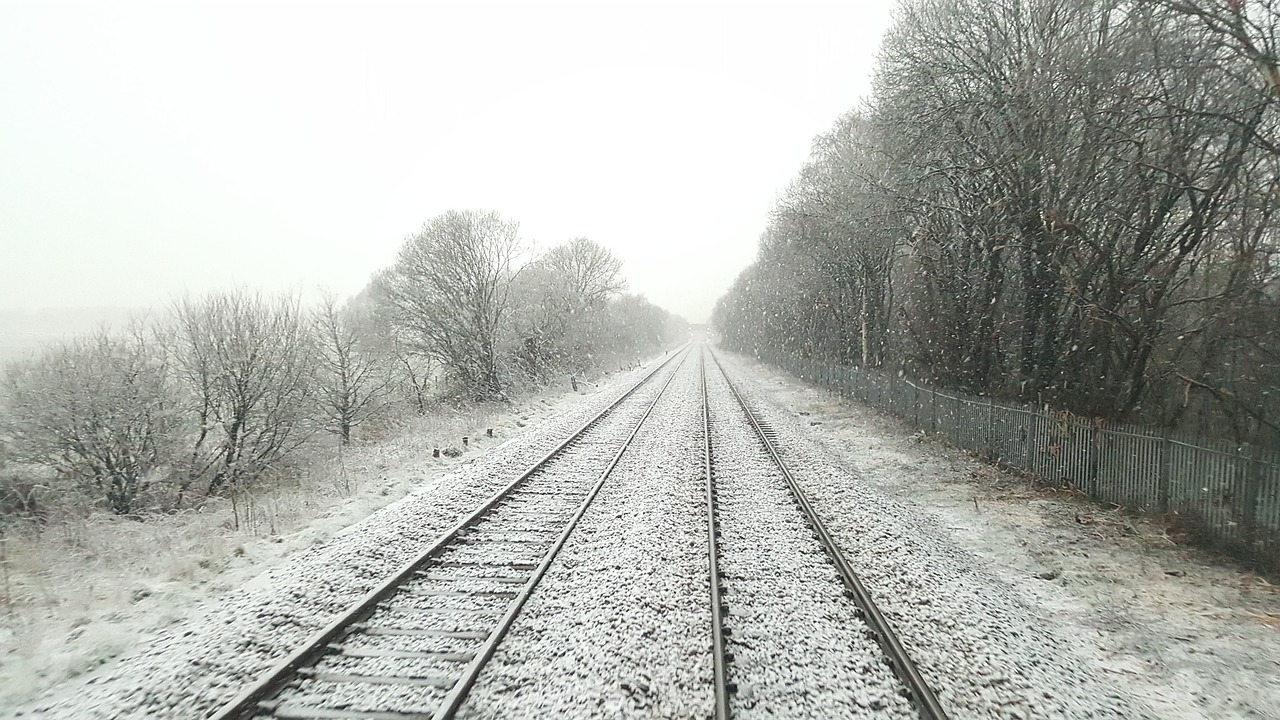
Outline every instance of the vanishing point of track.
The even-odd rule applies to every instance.
[[[734,657],[729,644],[729,628],[724,628],[723,619],[728,613],[728,606],[723,597],[726,591],[723,574],[719,571],[720,537],[715,469],[712,462],[711,423],[706,378],[707,364],[705,355],[709,354],[757,438],[783,478],[790,494],[843,583],[845,593],[856,606],[859,618],[866,624],[868,632],[880,647],[887,664],[903,685],[903,692],[913,704],[922,720],[946,720],[948,716],[887,620],[823,523],[780,455],[775,434],[751,408],[709,349],[705,349],[701,364],[701,380],[704,440],[704,471],[707,507],[715,703],[714,716],[717,720],[727,720],[731,715],[729,699],[736,687],[729,677],[729,668]]]
[[[246,720],[250,718],[304,718],[345,720],[440,720],[453,717],[523,606],[689,354],[687,350],[673,354],[603,411],[394,573],[216,713],[212,720]],[[549,477],[563,456],[666,368],[666,378],[594,484],[568,483]]]

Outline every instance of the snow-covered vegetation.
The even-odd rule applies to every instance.
[[[344,304],[329,296],[311,308],[292,296],[268,296],[243,289],[175,300],[168,313],[49,344],[5,365],[0,378],[0,551],[4,637],[44,650],[81,633],[74,628],[128,614],[135,603],[155,592],[171,592],[170,583],[207,582],[253,538],[297,531],[378,481],[376,449],[407,441],[434,443],[447,462],[492,427],[485,419],[553,382],[565,390],[686,338],[684,323],[639,297],[624,295],[621,265],[604,247],[582,237],[533,255],[515,234],[515,225],[492,213],[449,212],[407,239],[397,263],[374,278],[366,291]],[[117,644],[98,631],[93,650],[73,655],[79,664],[114,653]],[[35,662],[48,681],[86,669]],[[407,490],[403,488],[360,506],[373,509]]]
[[[718,305],[713,322],[725,345],[749,352],[781,347],[821,360],[886,369],[964,392],[1040,403],[1094,418],[1139,423],[1259,445],[1280,444],[1280,246],[1276,239],[1280,176],[1277,49],[1280,11],[1273,2],[1048,0],[904,0],[882,47],[873,97],[867,106],[846,115],[814,142],[810,160],[778,203],[757,257]]]
[[[683,337],[682,322],[638,297],[622,296],[621,264],[598,244],[580,237],[529,259],[513,224],[494,213],[451,212],[427,222],[419,233],[408,238],[396,263],[373,279],[368,290],[342,308],[331,296],[314,308],[304,308],[296,297],[267,297],[244,289],[178,299],[167,316],[54,344],[7,366],[0,403],[0,440],[4,462],[4,513],[34,516],[71,504],[131,515],[198,507],[208,497],[237,497],[288,480],[296,452],[332,436],[341,444],[380,436],[409,417],[445,403],[510,399],[513,393],[571,373],[583,373],[664,347]]]

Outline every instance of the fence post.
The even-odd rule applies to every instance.
[[[930,403],[930,433],[936,433],[937,427],[937,389],[931,386],[930,391],[931,398]]]
[[[1171,481],[1171,441],[1169,428],[1164,426],[1161,430],[1160,442],[1158,454],[1159,461],[1158,468],[1158,512],[1167,515],[1170,511]]]
[[[995,436],[996,436],[994,424],[995,416],[993,397],[988,393],[987,397],[988,413],[987,422],[986,443],[987,449],[986,456],[988,461],[995,462],[997,458],[995,450]]]
[[[1096,499],[1109,497],[1102,494],[1102,484],[1099,469],[1099,457],[1104,439],[1101,423],[1098,419],[1094,419],[1091,440],[1088,451],[1089,453],[1088,468],[1086,480],[1093,489],[1092,491],[1087,491],[1090,496]]]
[[[1241,538],[1251,554],[1254,550],[1254,543],[1257,538],[1257,503],[1262,477],[1262,464],[1258,453],[1247,442],[1242,444],[1238,451],[1237,484],[1236,509],[1241,531]]]

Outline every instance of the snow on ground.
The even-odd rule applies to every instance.
[[[923,531],[951,543],[971,559],[976,574],[994,576],[1016,600],[1009,605],[1069,646],[1074,657],[1148,707],[1156,717],[1176,720],[1198,718],[1280,718],[1280,590],[1261,577],[1234,567],[1230,562],[1172,542],[1157,523],[1123,516],[1069,494],[1033,487],[1022,477],[1003,472],[967,454],[926,437],[893,418],[749,360],[732,356],[734,370],[750,379],[751,393],[775,409],[776,424],[804,434],[830,464],[856,472],[855,482],[884,497],[880,504],[923,519]],[[810,479],[805,485],[820,511],[837,495]]]
[[[398,563],[546,451],[640,376],[643,370],[624,373],[600,386],[584,385],[582,395],[545,394],[519,402],[514,410],[488,419],[496,439],[476,438],[460,461],[430,457],[435,440],[418,435],[351,452],[344,472],[360,476],[368,491],[334,507],[303,529],[287,535],[241,543],[217,560],[192,576],[166,580],[162,592],[136,592],[136,600],[103,617],[87,617],[73,625],[69,637],[42,634],[63,625],[37,617],[25,619],[21,627],[7,627],[0,670],[1,715],[9,717],[196,717],[209,711],[279,653],[277,641],[300,642],[328,615],[352,601]],[[61,674],[73,676],[52,686],[43,676]],[[105,575],[112,582],[127,583],[128,579]],[[358,523],[379,506],[388,506]]]

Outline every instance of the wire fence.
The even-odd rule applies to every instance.
[[[1030,473],[1047,484],[1075,487],[1095,500],[1143,512],[1165,515],[1199,541],[1245,560],[1267,573],[1280,573],[1280,451],[1185,436],[1131,425],[1104,422],[1030,405],[994,402],[990,399],[938,391],[888,373],[823,363],[779,352],[764,359],[803,378],[878,407],[997,463]]]

